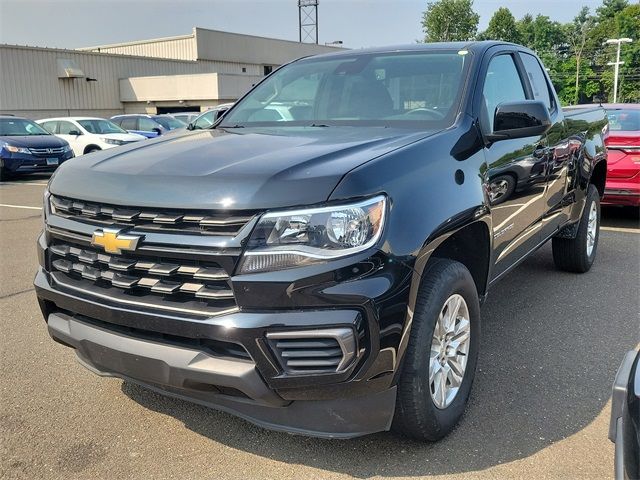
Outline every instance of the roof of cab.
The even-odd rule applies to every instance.
[[[333,52],[312,56],[316,58],[320,57],[325,58],[329,57],[352,56],[362,54],[389,53],[395,52],[414,51],[457,50],[467,50],[476,53],[481,53],[494,46],[501,45],[505,45],[516,46],[525,50],[529,50],[525,47],[519,45],[507,42],[491,40],[485,41],[439,42],[427,43],[422,43],[399,45],[380,47],[373,47],[356,50],[344,50],[337,52]]]

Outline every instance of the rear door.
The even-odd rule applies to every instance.
[[[568,220],[569,212],[569,203],[565,201],[569,194],[568,176],[575,167],[577,150],[575,146],[581,143],[577,138],[572,139],[568,136],[566,127],[561,110],[555,99],[551,86],[538,59],[534,56],[525,52],[519,53],[534,99],[541,101],[547,106],[552,122],[552,126],[546,134],[548,147],[547,160],[545,171],[547,183],[544,208],[544,216],[542,228],[542,235],[546,237],[551,235]]]
[[[497,141],[485,146],[485,155],[488,166],[487,177],[487,184],[493,221],[494,267],[492,274],[493,279],[505,272],[539,243],[541,220],[544,210],[546,179],[545,167],[547,152],[545,135]],[[480,106],[480,127],[485,134],[492,132],[494,115],[497,106],[502,103],[526,100],[532,97],[522,65],[515,49],[500,47],[489,50],[488,57],[481,72],[482,83],[479,84],[481,99]]]
[[[76,156],[82,155],[84,153],[84,149],[83,145],[84,141],[83,135],[80,128],[71,121],[63,120],[59,120],[57,128],[57,136],[67,141],[73,150]]]

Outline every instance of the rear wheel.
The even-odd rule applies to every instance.
[[[596,256],[599,237],[600,221],[600,197],[597,188],[591,184],[588,188],[584,210],[580,220],[575,238],[566,238],[554,237],[552,241],[553,259],[557,268],[571,272],[582,273],[586,272],[591,268]]]
[[[393,429],[401,434],[422,440],[435,441],[447,435],[455,426],[464,412],[474,378],[479,346],[480,326],[480,314],[478,297],[474,281],[466,267],[458,262],[444,259],[435,259],[427,269],[420,287],[408,346],[398,387],[398,394]]]

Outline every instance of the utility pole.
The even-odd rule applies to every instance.
[[[620,61],[621,43],[631,43],[633,39],[627,38],[619,38],[617,39],[608,39],[604,44],[617,44],[616,62],[608,62],[608,65],[614,65],[614,90],[613,103],[617,103],[618,78],[619,76],[619,66],[626,62]]]

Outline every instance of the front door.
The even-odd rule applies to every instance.
[[[492,274],[493,279],[506,271],[539,243],[541,220],[544,210],[545,199],[547,151],[546,135],[497,141],[485,147],[485,155],[488,166],[487,185],[493,221],[494,267]],[[487,133],[493,132],[493,119],[496,108],[500,103],[526,100],[528,96],[516,51],[500,53],[492,57],[487,68],[482,89],[482,113],[480,121],[482,130]]]

